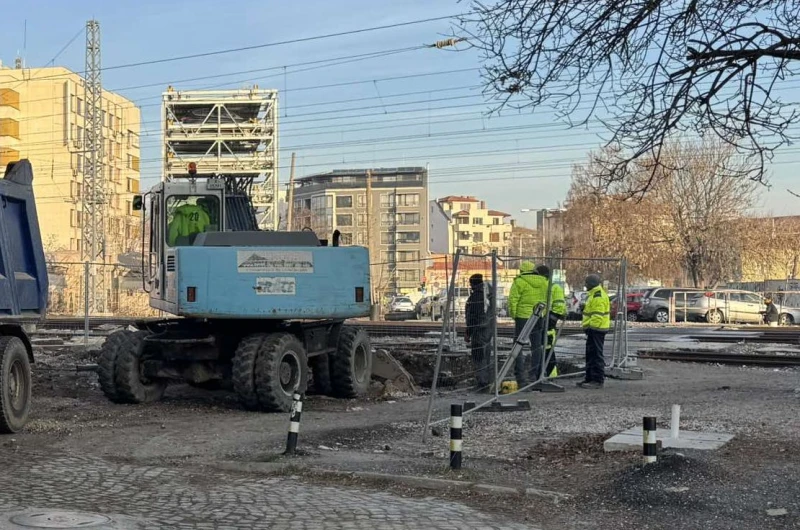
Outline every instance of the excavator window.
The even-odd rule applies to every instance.
[[[210,231],[218,231],[220,219],[220,203],[218,197],[211,195],[172,195],[166,199],[167,245],[171,247],[178,246],[187,246],[192,244],[197,234]]]

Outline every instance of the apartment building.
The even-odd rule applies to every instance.
[[[431,252],[442,253],[453,253],[458,249],[467,254],[487,254],[494,250],[500,255],[509,255],[511,251],[511,238],[513,223],[510,214],[488,208],[485,202],[471,196],[448,196],[429,202],[429,231],[431,235],[430,246]]]
[[[392,168],[337,170],[296,179],[293,191],[292,229],[312,228],[320,238],[330,237],[334,230],[340,230],[342,245],[360,245],[369,247],[372,265],[372,281],[376,294],[383,295],[417,293],[424,278],[428,249],[427,190],[428,180],[427,169],[420,167]],[[368,188],[372,191],[368,198]]]
[[[41,68],[11,68],[0,66],[0,167],[25,157],[29,159],[34,169],[34,187],[41,230],[48,251],[68,254],[70,258],[79,258],[82,244],[82,191],[84,176],[84,116],[86,111],[84,81],[79,75],[63,67]],[[104,91],[102,108],[104,148],[103,169],[108,200],[106,226],[106,261],[116,263],[118,254],[126,252],[138,239],[140,217],[131,207],[132,194],[139,191],[140,173],[140,150],[139,145],[140,111],[132,102],[114,93]]]
[[[78,74],[62,67],[40,68],[8,68],[0,64],[0,167],[25,157],[31,161],[34,171],[33,183],[42,235],[48,257],[51,287],[49,312],[72,314],[83,312],[83,267],[75,264],[82,260],[83,228],[82,192],[84,184],[86,147],[84,143],[86,104],[84,81]],[[110,265],[104,268],[107,303],[99,311],[122,314],[124,307],[131,314],[145,314],[148,302],[137,282],[135,290],[123,287],[124,269],[110,266],[119,262],[122,255],[141,250],[141,216],[132,210],[132,195],[140,190],[140,111],[130,100],[112,92],[104,91],[102,101],[104,156],[102,167],[107,201],[104,222],[105,242],[103,261]]]

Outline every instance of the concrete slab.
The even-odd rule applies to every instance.
[[[706,450],[718,450],[734,438],[733,434],[723,433],[681,431],[677,439],[671,438],[671,431],[667,429],[658,429],[656,434],[657,440],[663,448]],[[629,429],[610,438],[604,442],[604,452],[642,450],[643,438],[641,427]]]

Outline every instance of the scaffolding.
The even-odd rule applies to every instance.
[[[171,87],[162,95],[163,155],[162,180],[186,179],[188,163],[196,163],[196,178],[211,178],[222,177],[235,180],[237,190],[246,189],[253,200],[260,230],[278,230],[278,98],[276,90],[263,90],[255,86],[251,89],[178,91]]]

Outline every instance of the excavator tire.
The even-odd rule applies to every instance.
[[[146,331],[132,331],[124,330],[118,342],[116,361],[114,369],[114,378],[116,386],[117,398],[118,402],[135,404],[156,402],[161,399],[167,387],[167,382],[163,380],[149,380],[142,375],[141,362],[145,353],[144,339],[150,333]]]
[[[292,407],[294,393],[305,394],[308,380],[308,362],[304,346],[297,337],[290,333],[272,333],[260,345],[256,362],[255,376],[256,392],[261,410],[268,411],[289,412]]]
[[[371,380],[373,359],[369,337],[364,328],[344,326],[340,329],[337,351],[330,355],[330,368],[333,396],[344,398],[353,398],[365,395],[368,391]]]

